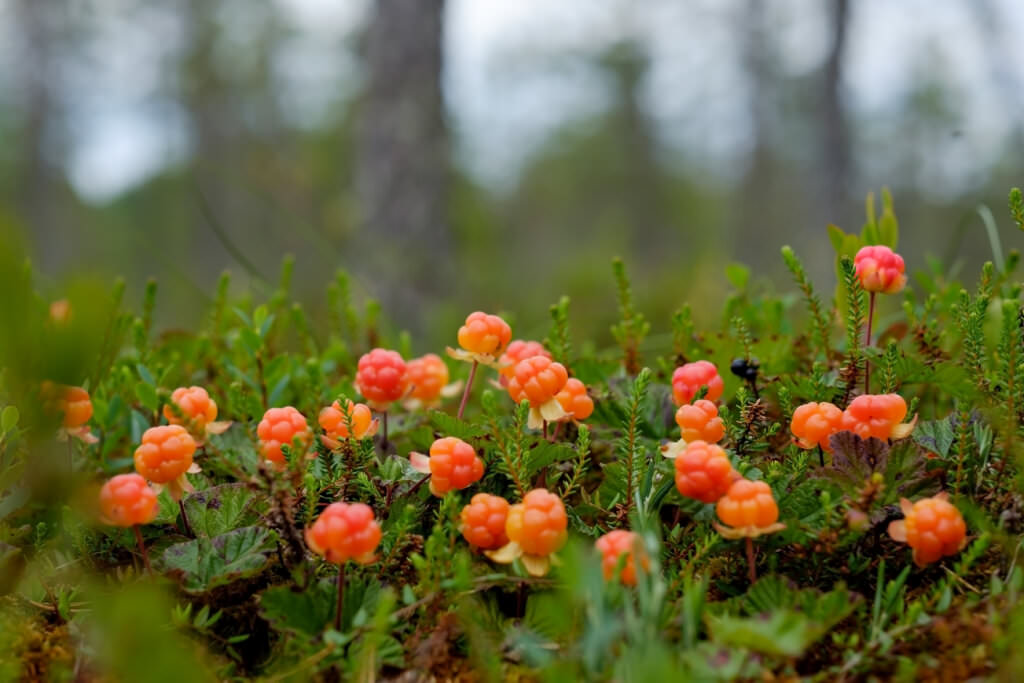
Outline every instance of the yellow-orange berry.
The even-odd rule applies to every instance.
[[[585,420],[594,412],[594,402],[589,396],[583,382],[575,378],[569,378],[562,389],[555,397],[566,413],[576,420]]]
[[[700,440],[709,443],[716,443],[724,437],[725,429],[723,422],[714,403],[704,398],[691,404],[682,404],[675,413],[675,420],[680,428],[681,438],[687,442]]]
[[[200,431],[204,430],[206,425],[216,420],[218,412],[217,405],[204,388],[197,386],[181,387],[174,390],[171,396],[171,401],[177,409],[170,405],[164,405],[163,414],[170,424],[181,424],[186,426],[191,423]]]
[[[318,416],[318,421],[327,436],[335,440],[346,439],[351,435],[354,439],[361,439],[369,437],[376,433],[376,423],[369,407],[361,403],[354,403],[347,399],[344,412],[338,400],[322,409]],[[346,418],[346,412],[351,423],[352,428],[350,433]]]
[[[677,368],[673,373],[672,382],[673,397],[676,405],[689,404],[702,386],[708,386],[708,391],[704,398],[710,401],[716,401],[722,394],[724,387],[724,383],[715,366],[710,361],[703,360],[689,363]]]
[[[499,355],[509,343],[511,336],[511,328],[501,317],[477,311],[467,317],[464,325],[459,328],[457,336],[459,345],[464,349],[472,353],[491,355]]]
[[[869,292],[896,293],[903,289],[906,283],[905,266],[903,258],[886,246],[876,245],[862,247],[857,253],[854,259],[856,273],[864,290]]]
[[[132,473],[116,475],[106,482],[100,490],[99,498],[101,517],[105,524],[123,527],[148,524],[155,518],[158,508],[157,496],[140,474]]]
[[[966,527],[960,511],[943,497],[932,497],[915,502],[907,512],[903,522],[907,544],[912,548],[914,561],[919,565],[924,565],[938,560],[945,556],[954,555],[965,545]]]
[[[526,494],[522,503],[510,506],[506,522],[506,533],[510,541],[517,543],[527,555],[545,556],[557,551],[564,545],[568,537],[567,528],[568,521],[563,503],[558,496],[544,489],[534,489]]]
[[[674,459],[676,486],[681,495],[707,503],[714,503],[728,492],[732,484],[739,476],[733,468],[727,455],[721,447],[698,440],[688,443],[684,451]]]
[[[791,430],[801,448],[808,449],[820,446],[825,452],[831,452],[830,437],[841,429],[842,418],[843,412],[830,402],[811,402],[799,406],[794,412],[791,422]]]
[[[840,426],[841,430],[853,432],[865,440],[871,436],[885,441],[890,438],[894,427],[900,423],[907,416],[907,406],[905,400],[897,394],[886,394],[884,395],[862,395],[854,399],[843,413]]]
[[[431,491],[439,497],[451,490],[461,490],[480,480],[484,472],[484,463],[469,444],[455,437],[444,437],[434,441],[429,451],[430,485]]]
[[[502,386],[507,386],[508,382],[514,375],[515,365],[522,360],[536,356],[543,356],[551,359],[552,355],[539,341],[513,340],[499,359],[499,380]]]
[[[521,361],[514,367],[514,374],[508,385],[508,391],[513,400],[517,402],[527,399],[533,405],[540,405],[554,398],[565,386],[568,380],[568,374],[564,366],[543,356],[535,356]]]
[[[365,564],[373,561],[374,553],[381,539],[381,530],[370,507],[362,503],[335,502],[327,506],[312,525],[306,529],[305,535],[308,547],[331,563],[342,564],[350,560]]]
[[[626,585],[636,585],[636,564],[634,555],[640,555],[640,565],[646,570],[649,566],[649,561],[642,549],[638,549],[639,539],[635,532],[619,529],[607,533],[596,540],[595,547],[602,555],[602,572],[606,580],[611,580],[620,561],[621,556],[626,555],[626,560],[619,577],[622,583]]]
[[[449,381],[449,370],[447,364],[437,354],[428,354],[418,358],[411,360],[406,364],[409,382],[411,386],[410,398],[418,399],[427,403],[436,401],[440,398],[442,391]]]
[[[151,482],[162,484],[171,482],[188,471],[193,463],[193,455],[197,447],[195,441],[185,428],[179,425],[168,425],[149,428],[143,433],[141,445],[134,451],[134,460],[136,471]]]
[[[384,406],[403,397],[406,393],[409,385],[409,379],[406,364],[398,352],[380,348],[376,348],[359,358],[355,383],[360,393],[373,404]]]
[[[461,521],[461,532],[466,541],[473,546],[486,550],[498,549],[508,543],[508,539],[505,529],[510,505],[504,498],[486,493],[478,493],[472,497],[471,502],[462,509],[460,517]]]
[[[52,414],[60,414],[62,418],[62,426],[67,429],[74,429],[83,425],[92,417],[93,408],[89,394],[83,387],[60,385],[47,380],[42,382],[41,393],[46,410]]]
[[[280,465],[285,463],[285,458],[281,449],[282,445],[288,445],[294,455],[298,451],[302,451],[309,447],[312,437],[305,417],[298,410],[291,406],[268,409],[257,427],[257,433],[260,440],[260,448],[262,456],[267,460]]]
[[[764,481],[752,481],[745,479],[739,479],[733,483],[726,494],[718,501],[716,511],[719,518],[724,524],[734,528],[752,527],[757,528],[769,527],[777,522],[779,514],[778,508],[770,487]]]

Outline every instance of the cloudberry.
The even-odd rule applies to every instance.
[[[166,485],[172,498],[179,501],[183,492],[193,490],[185,477],[186,473],[200,471],[193,461],[193,455],[197,446],[195,441],[185,428],[179,425],[166,425],[149,428],[144,432],[140,446],[135,450],[134,459],[136,471],[159,488]]]
[[[461,511],[461,532],[466,541],[473,546],[486,550],[491,550],[502,547],[508,543],[508,538],[505,530],[507,517],[510,505],[504,498],[486,493],[477,493]]]
[[[406,364],[410,386],[407,404],[408,409],[416,409],[422,406],[432,407],[438,405],[442,397],[450,397],[458,394],[462,383],[449,384],[449,368],[442,358],[435,354],[427,354],[421,357],[411,360]]]
[[[794,412],[791,422],[791,431],[796,438],[796,443],[800,448],[809,449],[819,446],[826,452],[831,452],[830,436],[841,429],[843,412],[830,402],[811,402],[799,406]]]
[[[702,386],[707,386],[708,390],[705,398],[710,401],[716,401],[721,395],[725,386],[714,364],[709,361],[702,360],[689,363],[677,368],[673,373],[672,382],[673,397],[676,405],[689,404]]]
[[[649,568],[649,561],[640,545],[640,539],[635,532],[619,529],[607,533],[596,540],[595,547],[602,555],[602,571],[606,580],[612,579],[619,564],[621,555],[626,555],[625,563],[619,576],[622,583],[626,585],[636,585],[636,564],[634,560],[634,554],[639,555],[641,567],[645,569]]]
[[[279,465],[284,465],[286,461],[281,449],[283,445],[289,446],[293,455],[301,455],[310,445],[312,438],[306,419],[298,410],[291,406],[267,409],[257,428],[257,433],[260,440],[260,450],[263,457],[267,460]]]
[[[337,448],[341,440],[349,438],[361,439],[371,437],[377,432],[378,422],[373,416],[369,407],[361,403],[354,403],[350,400],[346,400],[344,412],[340,403],[336,400],[329,406],[323,408],[318,415],[318,421],[326,436],[322,438],[323,442],[332,448]],[[351,435],[347,423],[351,421]]]
[[[492,357],[501,354],[510,341],[511,330],[508,324],[500,317],[477,311],[467,317],[464,325],[459,328],[457,336],[460,347],[469,353]]]
[[[434,441],[430,448],[429,457],[419,453],[410,453],[410,460],[414,468],[423,473],[430,473],[429,488],[435,496],[441,497],[451,490],[461,490],[480,480],[484,472],[484,464],[470,445],[457,437],[443,437]]]
[[[541,427],[544,421],[553,422],[564,418],[567,414],[556,398],[568,382],[568,374],[564,366],[543,356],[535,356],[521,361],[515,366],[513,376],[508,383],[508,391],[513,400],[518,403],[525,399],[531,403],[529,425],[532,429]]]
[[[948,502],[946,494],[943,493],[931,498],[926,498],[913,503],[906,499],[901,499],[901,506],[905,519],[892,522],[889,527],[889,534],[894,540],[907,543],[913,550],[913,558],[918,567],[933,562],[944,556],[954,555],[962,549],[966,543],[966,527],[962,516],[958,509]]]
[[[583,382],[575,378],[569,378],[560,392],[556,395],[556,399],[568,416],[575,420],[585,420],[593,413],[594,403],[588,394]]]
[[[406,364],[398,352],[380,348],[376,348],[359,358],[355,381],[358,390],[364,396],[371,407],[384,412],[390,404],[404,397],[409,387],[409,378]]]
[[[700,440],[709,443],[715,443],[721,440],[725,433],[724,423],[718,413],[717,407],[710,400],[702,399],[692,404],[682,404],[675,413],[675,420],[679,427],[682,440],[687,442]]]
[[[764,481],[752,481],[742,478],[735,481],[729,488],[726,494],[718,501],[716,509],[717,516],[727,527],[715,524],[719,532],[728,538],[753,537],[781,530],[785,526],[778,523],[779,511],[770,487]]]
[[[890,294],[900,292],[906,284],[905,266],[903,258],[886,246],[877,245],[862,247],[857,253],[854,260],[857,275],[864,290],[873,293],[878,292]]]
[[[506,532],[510,543],[497,550],[488,552],[489,558],[500,563],[510,563],[521,557],[524,566],[531,575],[540,576],[546,574],[550,567],[549,556],[564,545],[568,537],[567,529],[568,521],[563,503],[558,496],[544,489],[534,489],[526,494],[522,503],[510,506],[506,522]]]
[[[543,356],[551,360],[552,356],[539,341],[515,340],[510,343],[505,351],[499,359],[499,380],[502,387],[506,387],[509,381],[514,375],[514,368],[519,361],[536,356]]]
[[[350,559],[362,564],[368,564],[374,560],[374,553],[381,539],[381,530],[370,507],[362,503],[335,502],[327,506],[311,526],[306,529],[305,534],[308,547],[331,563],[344,564]]]
[[[158,505],[156,493],[147,484],[143,476],[135,473],[117,475],[108,480],[100,490],[99,498],[101,519],[106,524],[122,527],[147,524],[153,521],[157,513]]]
[[[230,423],[219,423],[215,422],[218,412],[217,404],[203,387],[192,386],[176,388],[171,396],[171,404],[164,405],[163,414],[170,424],[179,424],[191,428],[193,432],[201,435],[207,432],[214,433],[222,433]]]
[[[907,414],[907,405],[903,398],[897,394],[872,395],[866,394],[857,397],[848,406],[841,417],[840,430],[853,432],[864,439],[874,437],[883,440],[906,437],[912,428],[913,424],[900,424]]]
[[[63,324],[68,322],[71,317],[71,307],[68,299],[62,299],[51,302],[49,309],[50,318],[54,323]]]
[[[59,413],[62,418],[62,426],[69,431],[82,426],[92,417],[93,408],[89,394],[83,387],[60,385],[45,380],[42,384],[41,393],[47,410],[54,414]]]
[[[698,500],[704,503],[714,503],[725,495],[739,475],[733,468],[727,455],[721,447],[698,440],[687,443],[685,448],[674,460],[676,486],[681,495]]]

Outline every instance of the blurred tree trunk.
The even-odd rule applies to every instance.
[[[849,136],[842,95],[843,51],[846,43],[849,7],[849,0],[832,0],[829,4],[830,49],[825,64],[821,108],[821,173],[823,214],[825,222],[843,223],[846,218],[844,209],[850,199],[851,159]]]
[[[362,215],[359,248],[352,259],[384,306],[385,316],[402,328],[418,331],[425,321],[424,305],[429,306],[438,296],[449,292],[454,254],[447,204],[449,184],[449,143],[442,94],[444,0],[377,0],[365,38],[365,59],[368,81],[361,107],[357,144],[355,177]]]

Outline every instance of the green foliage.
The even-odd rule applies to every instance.
[[[644,318],[643,314],[635,310],[631,285],[625,269],[625,265],[621,259],[616,258],[613,262],[613,270],[617,289],[620,321],[611,328],[612,334],[622,350],[623,354],[623,366],[628,374],[636,374],[640,369],[639,348],[650,329],[650,325]]]
[[[168,547],[163,553],[163,563],[169,574],[180,579],[182,586],[187,592],[196,593],[208,591],[220,586],[257,575],[268,565],[272,534],[265,528],[257,526],[237,528],[209,539],[202,537]]]

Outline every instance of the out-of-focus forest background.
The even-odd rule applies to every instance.
[[[706,323],[728,288],[723,266],[740,260],[768,282],[785,281],[778,248],[792,243],[826,292],[834,281],[826,224],[859,229],[866,192],[891,187],[909,267],[922,267],[928,255],[972,266],[992,255],[976,207],[987,203],[1000,218],[1008,187],[1024,179],[1024,9],[1019,0],[702,0],[696,1],[562,0],[0,0],[0,223],[26,234],[36,264],[58,297],[62,281],[74,275],[125,276],[136,300],[150,275],[160,280],[159,322],[166,328],[194,323],[226,267],[239,288],[275,280],[283,252],[296,255],[295,289],[317,311],[324,311],[326,286],[339,266],[352,273],[359,297],[375,297],[396,326],[417,332],[416,347],[452,342],[452,329],[467,310],[516,311],[517,336],[540,336],[547,325],[547,306],[564,293],[573,297],[573,325],[604,340],[616,314],[609,260],[621,254],[634,278],[634,294],[648,317],[663,320],[686,299]],[[1020,240],[1005,230],[1006,248]]]

